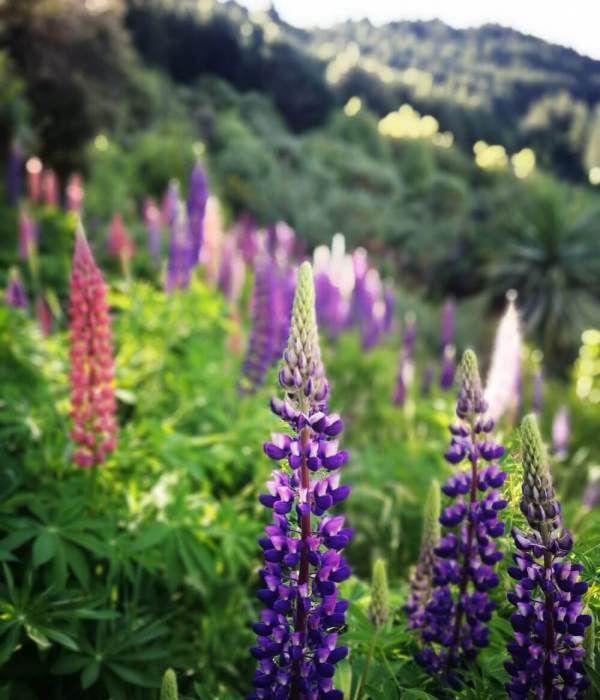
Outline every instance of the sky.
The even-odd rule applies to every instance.
[[[438,18],[456,28],[470,27],[492,22],[511,27],[546,40],[576,49],[580,53],[600,59],[600,2],[596,0],[462,0],[364,0],[275,0],[275,7],[284,20],[300,27],[325,26],[348,19],[361,19],[366,16],[375,24],[404,19],[429,19]],[[270,3],[266,0],[237,0],[243,5],[253,10],[266,9]]]

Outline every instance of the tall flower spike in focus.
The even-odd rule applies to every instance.
[[[464,353],[461,365],[461,380],[456,409],[458,421],[450,426],[451,444],[444,457],[451,465],[465,464],[466,468],[450,476],[442,488],[443,493],[455,501],[443,509],[439,522],[445,527],[435,551],[432,597],[425,607],[422,629],[423,648],[417,659],[428,671],[453,688],[461,687],[460,670],[475,658],[479,648],[488,646],[488,622],[496,604],[490,600],[488,591],[498,585],[500,581],[493,567],[503,556],[493,541],[504,532],[504,526],[496,516],[508,504],[497,490],[504,482],[506,475],[495,462],[506,450],[491,439],[494,421],[486,417],[487,405],[483,397],[476,355],[470,349]]]
[[[164,674],[161,685],[160,700],[178,700],[179,697],[178,692],[177,681],[175,672],[171,669],[167,669]]]
[[[497,421],[508,411],[515,412],[517,407],[518,399],[518,384],[520,380],[522,337],[519,315],[516,305],[517,293],[511,289],[507,294],[507,306],[497,329],[491,363],[487,378],[484,396],[489,408],[488,415]]]
[[[278,464],[267,484],[268,492],[260,496],[261,503],[273,511],[273,518],[259,542],[264,550],[264,565],[260,573],[262,584],[257,596],[265,605],[258,622],[252,626],[258,638],[251,652],[259,663],[253,682],[255,689],[248,699],[340,700],[344,694],[333,687],[335,664],[347,655],[347,647],[338,645],[338,635],[344,624],[348,601],[339,598],[337,584],[348,578],[351,571],[340,552],[348,544],[352,531],[344,526],[344,516],[327,514],[330,508],[348,497],[351,488],[340,485],[340,468],[347,462],[348,454],[339,450],[337,438],[343,429],[341,417],[327,412],[328,387],[321,360],[314,305],[315,297],[312,271],[309,263],[303,263],[299,269],[289,337],[279,378],[286,395],[284,399],[272,398],[271,409],[287,423],[289,431],[273,434],[271,442],[264,444],[264,452]]]
[[[561,507],[555,494],[548,458],[534,414],[523,418],[521,433],[523,472],[522,497],[519,506],[529,525],[529,532],[522,532],[514,526],[512,534],[517,551],[513,556],[514,566],[508,567],[508,573],[517,582],[507,598],[518,610],[510,617],[515,639],[507,647],[512,660],[504,664],[512,679],[506,687],[511,700],[525,700],[530,697],[548,700],[559,698],[582,698],[588,685],[582,660],[585,656],[583,641],[586,627],[591,624],[591,617],[583,611],[583,597],[589,585],[578,578],[584,567],[572,559],[567,559],[573,545],[570,533],[561,526]]]
[[[440,541],[440,525],[439,521],[441,506],[440,485],[435,479],[430,486],[425,505],[419,559],[410,580],[410,593],[405,610],[408,616],[408,626],[413,629],[420,629],[424,623],[425,607],[431,598],[432,583],[436,558],[434,551]]]
[[[76,235],[70,286],[70,352],[71,414],[73,426],[70,436],[77,446],[73,458],[76,465],[88,467],[102,463],[107,454],[115,450],[117,435],[116,409],[113,382],[114,367],[111,326],[107,298],[107,291],[102,274],[94,260],[83,230],[80,223]]]

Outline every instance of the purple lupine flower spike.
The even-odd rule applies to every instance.
[[[449,390],[454,386],[456,367],[455,356],[456,352],[453,345],[447,345],[444,349],[440,374],[440,388],[445,391]]]
[[[148,250],[150,257],[157,261],[160,256],[161,250],[161,213],[153,199],[149,197],[144,200],[142,210],[142,214],[147,230],[147,240]]]
[[[258,597],[265,605],[259,621],[252,626],[258,637],[251,651],[259,663],[253,680],[254,692],[248,696],[249,700],[283,700],[289,698],[301,700],[341,700],[344,694],[333,687],[334,665],[348,654],[347,646],[338,645],[339,632],[344,625],[348,602],[339,597],[337,584],[348,578],[351,572],[341,552],[350,539],[352,531],[344,525],[344,517],[326,513],[332,506],[344,500],[349,494],[349,487],[341,485],[339,469],[346,463],[348,454],[338,449],[338,437],[343,427],[340,417],[327,411],[328,386],[321,360],[315,313],[315,293],[310,263],[303,263],[299,269],[288,342],[278,379],[286,394],[285,399],[272,398],[271,409],[288,424],[291,433],[276,433],[264,447],[265,454],[277,462],[286,461],[286,465],[274,470],[268,484],[268,492],[260,496],[260,503],[273,510],[273,519],[260,543],[264,551],[264,566],[260,573],[262,582]]]
[[[5,300],[8,305],[14,308],[20,308],[25,309],[28,305],[28,299],[19,274],[17,268],[12,268],[10,271],[7,286],[5,292]]]
[[[192,268],[197,265],[204,236],[204,222],[208,197],[208,184],[206,176],[203,169],[197,162],[192,171],[190,178],[187,205],[187,209],[189,225],[190,243],[190,264]]]
[[[276,293],[276,273],[269,257],[264,253],[256,259],[254,284],[252,296],[252,326],[245,358],[242,367],[242,376],[238,387],[242,393],[250,393],[263,384],[266,371],[271,365],[273,361],[274,350],[277,344]]]
[[[582,661],[586,654],[583,642],[586,627],[591,623],[591,616],[585,613],[582,599],[589,585],[579,579],[584,567],[572,559],[566,559],[572,548],[571,534],[561,526],[561,508],[555,494],[548,459],[535,416],[531,414],[523,419],[521,433],[523,472],[522,498],[519,506],[529,525],[528,533],[513,527],[512,534],[517,551],[513,556],[514,565],[508,568],[508,573],[517,582],[507,597],[517,610],[510,618],[515,638],[507,647],[512,659],[504,664],[512,680],[505,686],[511,700],[525,700],[530,697],[548,700],[559,698],[582,698],[588,685]]]
[[[496,515],[508,504],[497,490],[507,477],[495,461],[504,454],[504,448],[493,441],[490,435],[494,422],[485,416],[487,406],[483,397],[476,356],[471,350],[466,350],[461,363],[461,381],[456,410],[458,421],[450,426],[452,436],[449,450],[445,454],[446,460],[452,464],[466,463],[468,469],[458,471],[448,478],[441,490],[454,501],[443,510],[439,521],[445,528],[436,549],[431,598],[425,609],[421,634],[425,646],[416,658],[428,671],[455,689],[461,686],[460,669],[476,657],[478,649],[488,645],[488,622],[496,605],[490,600],[488,591],[498,585],[499,579],[493,567],[502,557],[493,541],[503,533],[504,527]]]
[[[23,175],[24,161],[23,154],[15,140],[10,145],[7,159],[6,174],[6,192],[9,203],[14,205],[22,193],[23,183]]]
[[[456,306],[453,299],[449,298],[445,302],[442,309],[441,324],[441,343],[442,351],[449,345],[453,345],[455,341],[455,324]]]
[[[182,203],[178,198],[178,189],[176,183],[171,183],[169,189],[168,206],[165,210],[169,219],[170,233],[167,269],[165,288],[168,293],[176,289],[188,289],[191,280],[192,264],[191,242],[186,212]]]

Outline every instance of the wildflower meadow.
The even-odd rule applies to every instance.
[[[358,98],[365,75],[335,88],[339,64],[329,63],[322,89],[318,64],[291,40],[254,55],[252,22],[227,44],[225,27],[238,26],[232,2],[212,19],[135,2],[103,11],[64,1],[16,11],[0,54],[0,140],[3,176],[0,186],[0,656],[0,700],[592,700],[600,697],[600,289],[600,202],[591,182],[561,179],[559,146],[546,154],[523,175],[523,158],[492,165],[481,154],[493,145],[465,149],[456,121],[457,143],[409,106],[376,120],[376,99]],[[91,60],[81,62],[82,82],[34,84],[17,39],[25,29],[54,46],[48,55],[66,62],[75,46]],[[168,34],[193,38],[197,30],[219,68],[197,80],[182,69]],[[269,67],[254,93],[241,90],[244,72],[223,78],[221,50],[236,55],[249,75]],[[127,84],[120,109],[102,124],[102,90]],[[290,31],[272,10],[263,32]],[[201,41],[187,45],[184,67],[190,68]],[[300,78],[296,93],[284,78],[290,65]],[[421,125],[407,134],[400,128],[407,117]],[[332,112],[319,118],[315,94]]]

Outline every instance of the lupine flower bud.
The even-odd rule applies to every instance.
[[[160,257],[161,249],[161,213],[152,197],[147,197],[144,202],[142,209],[142,216],[147,229],[147,241],[149,256],[156,260]]]
[[[21,207],[19,211],[19,223],[18,238],[19,258],[24,261],[30,260],[36,255],[38,240],[38,229],[36,223],[24,208]]]
[[[7,286],[5,292],[5,300],[8,305],[14,308],[20,308],[25,309],[28,305],[28,299],[18,271],[16,268],[11,268],[9,273]]]
[[[38,202],[41,195],[41,179],[43,167],[42,162],[37,156],[31,156],[26,163],[27,187],[27,195],[32,202]]]
[[[52,330],[52,316],[50,309],[46,300],[43,296],[39,296],[36,300],[36,316],[42,335],[45,337],[49,336]]]
[[[523,532],[514,527],[512,533],[517,552],[513,555],[514,565],[508,568],[508,573],[517,583],[507,597],[516,606],[516,612],[510,617],[515,639],[507,647],[512,659],[504,665],[512,678],[506,687],[511,700],[525,700],[530,697],[551,700],[555,698],[582,698],[588,685],[582,661],[586,653],[583,644],[585,630],[592,622],[591,616],[584,612],[582,598],[589,586],[578,578],[584,567],[572,559],[566,559],[572,548],[572,538],[568,531],[561,528],[560,505],[555,495],[550,467],[534,414],[524,417],[521,432],[523,475],[521,509],[531,528],[531,532]]]
[[[562,405],[554,417],[552,428],[552,435],[553,449],[556,456],[563,458],[567,455],[570,437],[570,423],[569,412],[566,406]]]
[[[368,611],[368,615],[371,622],[376,628],[382,627],[388,621],[390,612],[388,585],[387,575],[385,561],[382,559],[377,559],[373,566],[371,594],[371,599]]]
[[[512,289],[507,295],[508,304],[505,312],[498,326],[494,346],[491,364],[488,374],[484,395],[489,407],[488,414],[496,421],[509,410],[515,411],[517,400],[517,389],[520,373],[522,337],[521,333],[519,315],[515,305],[517,294]]]
[[[112,217],[109,230],[108,247],[111,254],[118,257],[124,262],[130,260],[134,253],[135,247],[125,227],[120,213],[115,212]]]
[[[58,206],[59,202],[59,186],[58,179],[55,173],[52,169],[44,169],[41,178],[41,191],[43,203],[48,206]]]
[[[187,209],[189,225],[191,264],[193,268],[198,263],[204,235],[204,221],[208,196],[208,185],[205,173],[200,164],[196,163],[190,176],[187,204]]]
[[[176,674],[172,669],[167,669],[163,676],[160,696],[160,700],[178,700],[178,692]]]
[[[82,207],[85,194],[83,183],[83,179],[80,173],[73,173],[68,180],[65,193],[66,197],[65,205],[67,210],[79,213],[81,212]]]
[[[252,626],[258,638],[251,652],[259,663],[253,681],[255,689],[248,700],[297,698],[301,700],[341,700],[343,693],[333,687],[334,666],[348,654],[347,646],[338,646],[338,635],[344,624],[348,601],[339,598],[337,584],[348,578],[351,571],[341,553],[353,533],[344,524],[344,516],[326,514],[328,510],[348,496],[350,488],[340,484],[339,468],[347,462],[347,453],[338,449],[338,436],[344,426],[338,415],[326,413],[327,386],[321,361],[314,305],[314,287],[310,265],[305,263],[300,267],[292,315],[289,340],[279,381],[286,393],[286,399],[272,398],[271,409],[288,424],[290,432],[273,434],[271,442],[264,445],[266,455],[278,463],[285,459],[289,468],[276,468],[267,484],[268,492],[260,496],[260,503],[273,510],[273,519],[260,543],[264,551],[264,566],[260,573],[262,584],[257,596],[265,605],[259,621]]]
[[[252,324],[245,358],[242,368],[242,376],[239,386],[240,391],[244,393],[251,392],[263,384],[266,372],[273,362],[274,349],[277,341],[276,335],[277,331],[275,312],[276,279],[274,269],[268,256],[264,255],[256,261],[254,285],[252,295]]]
[[[306,410],[312,400],[320,402],[325,400],[328,390],[321,358],[315,310],[315,292],[311,265],[306,261],[299,268],[296,292],[294,298],[288,343],[283,355],[283,366],[279,374],[279,380],[299,410]]]
[[[493,567],[503,556],[493,541],[503,533],[504,527],[496,515],[508,504],[497,490],[504,482],[506,475],[495,462],[504,454],[504,449],[489,437],[495,423],[485,415],[487,405],[483,397],[476,355],[469,349],[464,353],[461,365],[461,381],[456,411],[459,421],[450,426],[451,442],[444,458],[452,464],[466,463],[467,468],[449,477],[441,491],[455,502],[444,508],[439,520],[444,527],[442,536],[434,550],[436,557],[433,569],[433,586],[429,602],[425,606],[421,635],[425,646],[416,659],[429,671],[454,688],[460,687],[460,669],[475,658],[480,648],[488,645],[488,622],[496,604],[490,600],[488,591],[498,585],[499,579]]]
[[[425,608],[431,598],[432,583],[436,558],[434,551],[440,541],[440,525],[439,521],[441,506],[440,484],[435,480],[431,484],[425,503],[419,560],[410,580],[410,595],[404,610],[408,616],[408,624],[410,628],[417,629],[421,628],[424,623]]]
[[[107,454],[114,450],[117,436],[116,409],[113,385],[114,364],[112,347],[111,326],[107,301],[107,292],[103,277],[93,258],[82,228],[78,226],[70,285],[71,289],[70,306],[70,349],[71,415],[74,424],[70,436],[78,446],[73,457],[75,463],[85,468],[103,462]]]

